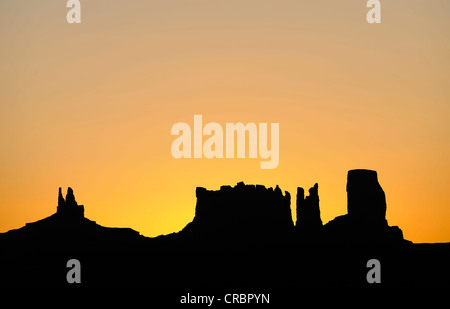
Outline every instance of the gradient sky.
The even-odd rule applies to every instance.
[[[240,181],[280,187],[293,195],[294,206],[297,185],[308,189],[318,181],[322,219],[324,223],[346,212],[346,173],[353,168],[374,169],[386,194],[388,223],[401,227],[406,238],[416,242],[450,242],[450,0],[412,0],[382,1],[382,24],[366,23],[366,1],[329,0],[313,1],[182,0],[162,1],[82,1],[82,24],[66,23],[66,0],[1,0],[0,8],[0,233],[43,218],[56,211],[58,187],[72,186],[78,203],[85,205],[85,216],[104,226],[131,227],[147,237],[178,231],[193,219],[195,208],[195,186],[213,189]],[[193,125],[193,114],[203,114],[203,122],[280,123],[280,159],[278,169],[260,170],[259,159],[174,159],[171,155],[171,126],[179,121]]]

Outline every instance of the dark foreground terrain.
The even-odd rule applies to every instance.
[[[386,205],[384,193],[378,182],[376,172],[363,170],[349,171],[347,186],[348,198],[348,213],[323,225],[320,217],[318,185],[313,186],[305,198],[302,187],[297,192],[297,221],[294,226],[290,210],[291,198],[288,192],[283,193],[278,187],[274,189],[240,183],[234,187],[224,186],[216,192],[197,187],[197,203],[195,218],[180,232],[154,238],[145,237],[131,229],[103,227],[84,217],[84,206],[78,205],[70,187],[65,200],[59,191],[57,212],[49,217],[0,235],[0,287],[142,287],[158,291],[165,290],[177,293],[171,301],[179,302],[181,294],[196,291],[218,293],[264,293],[274,291],[287,297],[295,297],[287,291],[308,287],[450,287],[450,244],[415,244],[403,239],[402,231],[397,227],[390,227],[385,219]],[[72,258],[80,261],[79,283],[69,283],[67,277],[73,266],[67,264]],[[369,283],[373,266],[367,263],[373,259],[379,260],[378,282]],[[156,297],[163,294],[154,291]]]

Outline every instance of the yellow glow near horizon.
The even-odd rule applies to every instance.
[[[415,242],[450,242],[450,193],[448,189],[450,174],[450,21],[448,17],[450,2],[443,0],[382,2],[382,24],[370,25],[365,20],[365,1],[220,1],[82,1],[82,24],[70,25],[65,21],[65,1],[4,1],[0,5],[0,146],[0,233],[48,216],[56,210],[58,187],[72,186],[78,203],[86,205],[85,216],[105,226],[131,227],[147,237],[179,231],[194,217],[196,185],[216,190],[223,184],[235,185],[239,180],[251,184],[278,185],[292,194],[291,207],[295,215],[296,186],[308,188],[318,182],[322,219],[324,223],[346,212],[346,176],[349,169],[364,168],[376,170],[387,199],[387,218],[390,225],[399,225],[406,238]],[[280,162],[275,170],[260,170],[260,159],[174,159],[170,153],[172,125],[178,122],[193,124],[193,114],[203,114],[203,122],[280,123]]]

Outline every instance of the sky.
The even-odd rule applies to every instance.
[[[450,242],[450,27],[450,2],[446,0],[413,0],[381,1],[381,24],[368,24],[366,1],[336,0],[305,1],[261,0],[81,1],[81,24],[69,24],[66,20],[66,1],[1,0],[0,10],[0,233],[46,217],[56,211],[58,188],[73,187],[78,204],[85,204],[85,216],[104,226],[131,227],[147,237],[180,231],[195,216],[195,189],[198,185],[215,191],[225,184],[234,185],[239,181],[279,188],[291,192],[293,216],[295,222],[295,193],[298,186],[308,189],[318,182],[322,222],[346,213],[346,178],[348,170],[359,168],[377,170],[379,181],[386,194],[388,224],[401,227],[405,238],[417,242]],[[274,169],[260,169],[260,159],[174,159],[171,153],[171,128],[175,123],[186,122],[193,128],[194,115],[202,115],[203,123],[216,122],[224,126],[227,122],[279,123],[279,166]]]

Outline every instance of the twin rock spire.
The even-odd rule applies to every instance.
[[[84,217],[84,206],[82,205],[78,205],[78,204],[75,199],[73,191],[71,187],[68,187],[66,197],[66,199],[63,198],[61,187],[59,189],[57,212],[57,214],[59,214],[64,216],[77,217]]]

